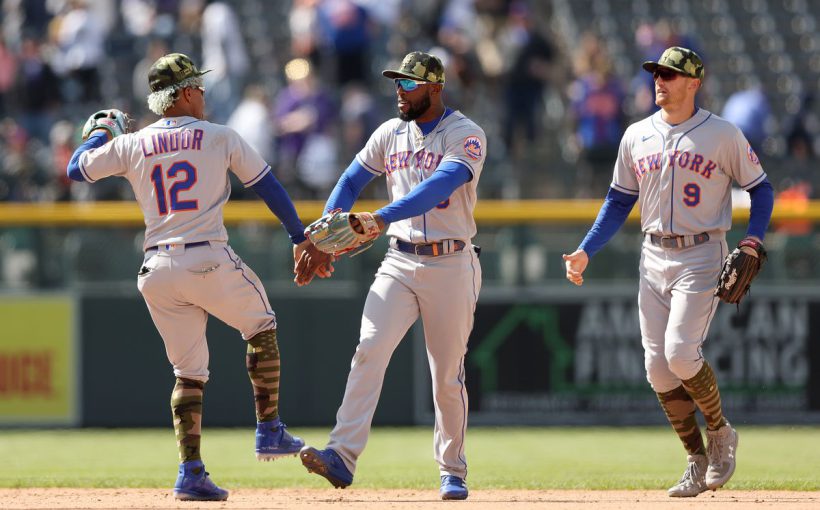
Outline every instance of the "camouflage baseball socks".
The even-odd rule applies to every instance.
[[[174,425],[181,462],[196,460],[201,460],[200,451],[202,412],[204,382],[177,377],[171,400],[171,405]]]
[[[253,388],[257,420],[259,422],[273,421],[278,415],[278,398],[280,374],[280,356],[278,347],[276,330],[269,330],[260,333],[249,339],[246,357],[246,365]]]
[[[703,414],[707,425],[707,430],[712,431],[717,430],[727,423],[722,414],[721,399],[715,375],[708,362],[704,361],[703,366],[695,376],[687,380],[683,381],[683,385],[687,392],[695,402]]]
[[[670,391],[662,393],[655,393],[670,423],[682,442],[687,452],[691,455],[705,455],[705,448],[702,435],[695,416],[696,410],[695,402],[682,385]]]

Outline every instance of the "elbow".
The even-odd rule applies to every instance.
[[[81,182],[85,181],[80,168],[79,157],[73,157],[69,163],[66,169],[66,174],[69,179],[76,181]]]

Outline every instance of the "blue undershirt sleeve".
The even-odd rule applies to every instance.
[[[350,210],[364,187],[376,176],[370,172],[355,159],[354,159],[342,175],[330,195],[325,206],[325,213],[338,208],[346,212]]]
[[[442,163],[431,176],[414,188],[404,197],[376,211],[386,224],[420,215],[425,213],[446,199],[459,187],[472,179],[472,174],[465,164],[452,161]]]
[[[774,199],[774,191],[770,182],[766,178],[760,183],[748,191],[751,199],[750,217],[747,231],[747,235],[755,236],[760,239],[763,240],[770,221],[773,209]]]
[[[581,243],[579,249],[584,250],[590,259],[596,253],[611,239],[624,223],[638,199],[638,195],[632,195],[610,188],[605,200],[594,223]]]
[[[281,221],[289,236],[293,244],[298,244],[304,241],[306,238],[304,234],[304,226],[299,218],[293,203],[287,192],[278,180],[274,177],[273,173],[269,171],[264,177],[251,187],[264,201],[268,207],[277,217]]]
[[[69,178],[75,181],[86,182],[86,180],[83,176],[80,167],[80,156],[86,151],[103,146],[108,140],[108,134],[104,131],[100,130],[92,133],[75,151],[72,156],[66,170]]]

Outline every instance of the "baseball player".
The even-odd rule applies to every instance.
[[[667,491],[671,497],[694,497],[708,489],[715,490],[728,482],[734,472],[738,435],[723,415],[715,373],[700,351],[719,301],[713,293],[727,249],[725,233],[731,226],[731,186],[733,180],[751,195],[751,210],[747,236],[750,243],[760,244],[767,228],[773,205],[773,190],[753,150],[737,127],[694,104],[705,75],[701,57],[687,48],[673,47],[666,49],[658,61],[645,62],[642,68],[653,74],[658,112],[628,127],[622,139],[610,189],[596,221],[576,251],[564,256],[567,279],[580,286],[589,260],[616,233],[640,198],[641,228],[645,235],[640,262],[639,312],[647,378],[688,455],[688,465],[680,481]],[[704,442],[694,414],[699,408],[706,422],[707,446]]]
[[[144,261],[138,275],[138,287],[162,338],[177,381],[170,399],[181,464],[173,493],[178,500],[226,500],[229,493],[211,482],[200,456],[203,391],[209,376],[206,324],[209,313],[238,330],[248,344],[246,362],[253,389],[257,419],[256,456],[261,461],[298,453],[304,442],[288,433],[278,414],[280,360],[276,333],[276,318],[258,276],[231,250],[221,214],[230,192],[229,169],[261,196],[271,210],[282,222],[294,244],[295,261],[307,250],[316,262],[330,262],[304,238],[303,226],[287,193],[271,173],[270,167],[233,129],[204,121],[203,74],[186,55],[174,53],[159,58],[149,70],[149,108],[163,118],[135,133],[127,133],[127,117],[116,109],[99,112],[90,117],[83,130],[85,142],[76,150],[66,170],[70,179],[92,183],[109,176],[120,176],[129,180],[145,219]],[[318,268],[313,265],[296,276],[297,284],[307,284]]]
[[[344,396],[326,449],[304,447],[299,455],[307,469],[324,477],[337,488],[351,485],[357,460],[365,448],[389,358],[410,327],[421,315],[432,379],[435,412],[434,455],[440,469],[440,494],[443,499],[466,499],[469,493],[465,482],[467,466],[464,450],[468,405],[465,381],[464,358],[482,277],[476,249],[470,242],[477,229],[472,215],[476,201],[476,189],[486,155],[486,138],[482,129],[461,113],[445,107],[442,96],[445,79],[444,66],[436,56],[416,51],[406,55],[399,69],[383,71],[384,76],[395,80],[399,116],[380,125],[338,181],[326,204],[326,210],[350,210],[363,187],[377,176],[385,176],[391,203],[373,213],[380,231],[388,225],[389,248],[367,296],[362,319],[359,344],[353,358]]]

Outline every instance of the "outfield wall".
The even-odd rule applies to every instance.
[[[663,423],[655,397],[645,380],[633,285],[583,287],[573,294],[545,288],[514,292],[501,288],[485,288],[480,298],[466,362],[472,424],[640,424]],[[16,312],[3,316],[8,339],[0,345],[0,425],[167,426],[170,422],[169,398],[174,379],[163,346],[139,294],[125,288],[114,292],[97,290],[67,296],[40,295],[14,299]],[[815,423],[820,416],[820,346],[811,340],[820,334],[820,294],[761,285],[738,309],[721,303],[703,351],[718,374],[727,415],[742,423]],[[338,297],[270,295],[277,314],[282,361],[281,412],[288,423],[302,425],[331,425],[343,394],[349,364],[356,345],[364,288],[337,289]],[[254,420],[251,390],[244,364],[245,345],[237,333],[213,318],[208,327],[212,378],[206,390],[205,423],[210,426],[244,426]],[[393,356],[374,423],[382,426],[432,423],[429,376],[421,329],[415,326]],[[4,362],[32,358],[24,370]],[[46,373],[49,382],[36,381]]]

